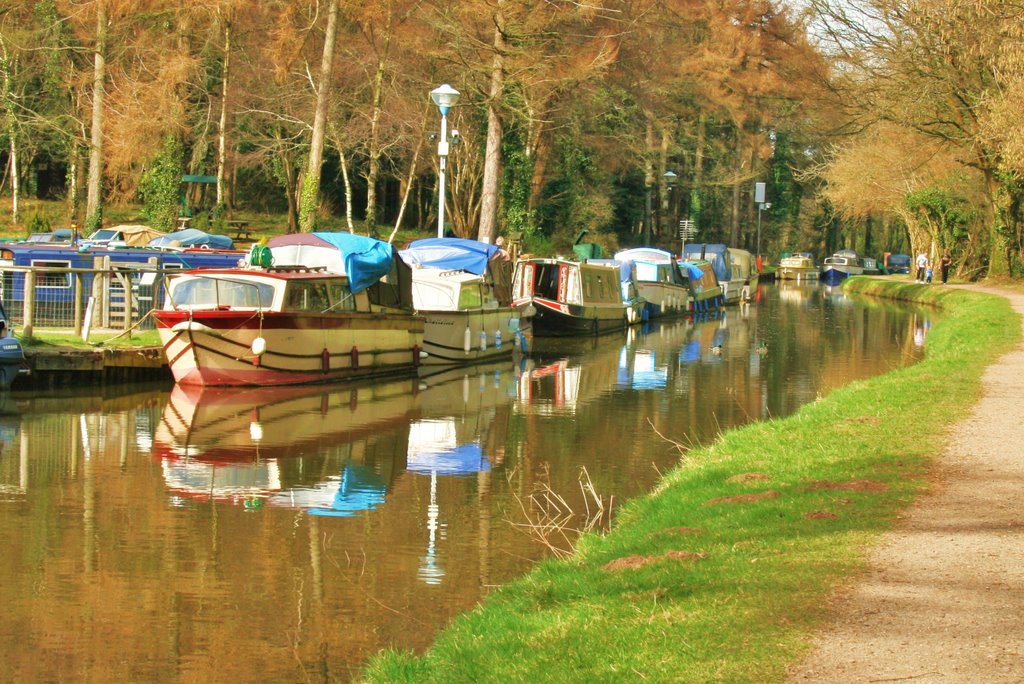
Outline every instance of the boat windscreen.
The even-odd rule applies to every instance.
[[[253,308],[269,308],[273,300],[274,288],[270,283],[197,277],[186,279],[173,288],[170,295],[174,307],[180,309]]]

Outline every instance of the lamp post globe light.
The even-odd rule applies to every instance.
[[[450,109],[458,101],[460,93],[448,84],[444,84],[431,91],[430,95],[432,100],[439,109],[441,114],[441,131],[438,146],[439,163],[438,194],[438,220],[437,237],[444,237],[445,182],[446,163],[449,147],[447,128],[447,115]]]

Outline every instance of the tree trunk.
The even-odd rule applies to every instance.
[[[388,243],[392,242],[401,226],[411,192],[414,185],[418,163],[422,151],[427,121],[426,115],[423,117],[420,131],[410,164],[409,171],[405,180],[400,207],[393,231],[389,237]]]
[[[985,167],[984,174],[989,198],[987,214],[987,220],[989,228],[989,259],[987,277],[1000,277],[1009,275],[1008,244],[1007,236],[1009,227],[1007,206],[1009,202],[1008,190],[1000,185],[994,170]]]
[[[351,179],[348,170],[348,158],[343,144],[343,140],[335,122],[330,122],[329,127],[330,137],[339,156],[339,164],[343,182],[346,224],[349,232],[354,232],[352,213],[353,191],[351,183]]]
[[[328,99],[333,61],[338,9],[338,0],[331,0],[328,9],[328,17],[320,71],[320,80],[317,92],[316,106],[310,148],[309,163],[302,187],[299,210],[299,224],[302,232],[309,232],[315,229],[319,206],[320,180],[326,124]]]
[[[225,207],[227,195],[225,191],[226,155],[227,137],[226,133],[228,116],[229,70],[231,50],[231,22],[226,20],[224,30],[224,46],[223,50],[224,58],[222,77],[222,94],[219,120],[218,143],[218,157],[216,177],[216,205],[221,208]]]
[[[477,240],[487,243],[493,242],[497,232],[498,195],[501,166],[502,123],[498,111],[498,106],[502,99],[504,86],[504,59],[506,47],[506,40],[504,32],[504,0],[498,0],[494,16],[495,28],[493,45],[494,53],[488,102],[488,128],[486,144],[480,220]]]
[[[690,201],[689,217],[698,231],[701,227],[701,214],[703,187],[704,165],[706,130],[706,124],[704,116],[698,114],[694,157],[693,180]]]
[[[96,40],[94,51],[94,69],[93,76],[89,171],[87,190],[86,229],[89,233],[102,226],[102,184],[104,167],[103,154],[103,122],[105,67],[105,56],[107,37],[107,23],[106,0],[97,0]]]
[[[653,187],[655,182],[654,175],[654,117],[650,111],[645,111],[644,170],[645,204],[643,222],[643,246],[652,246],[653,221],[652,200]]]
[[[732,191],[732,212],[729,241],[729,245],[736,247],[739,243],[741,186],[742,170],[743,166],[742,143],[742,135],[738,126],[736,133],[735,160],[735,176]]]
[[[2,95],[4,107],[5,128],[9,139],[9,163],[11,183],[12,203],[12,212],[11,221],[15,226],[20,223],[19,200],[19,175],[16,119],[12,102],[13,94],[13,77],[12,73],[14,66],[5,42],[0,36],[0,47],[3,51],[0,55],[0,65],[2,65],[3,87]]]
[[[376,193],[379,171],[381,151],[379,125],[382,112],[383,86],[385,64],[383,58],[378,63],[375,75],[373,87],[370,126],[370,134],[368,144],[368,166],[366,175],[367,185],[366,223],[368,234],[375,237],[376,231],[378,210]]]

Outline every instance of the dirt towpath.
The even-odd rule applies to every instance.
[[[934,490],[909,509],[898,525],[870,553],[868,575],[837,598],[832,619],[815,639],[811,654],[791,670],[789,682],[908,682],[918,684],[965,682],[978,683],[1024,682],[1024,344],[989,367],[984,376],[982,399],[954,428],[936,465]],[[1024,315],[1024,293],[970,286],[975,289],[1007,296],[1016,311]],[[950,378],[949,391],[955,391],[956,378]]]

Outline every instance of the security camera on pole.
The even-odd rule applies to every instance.
[[[438,144],[439,165],[438,194],[438,220],[437,237],[444,237],[445,182],[446,160],[449,150],[449,142],[447,130],[447,115],[451,107],[458,101],[460,93],[448,84],[444,84],[430,92],[432,100],[439,109],[441,114],[441,132]],[[457,130],[453,130],[451,143],[456,145],[459,141],[459,135]]]

